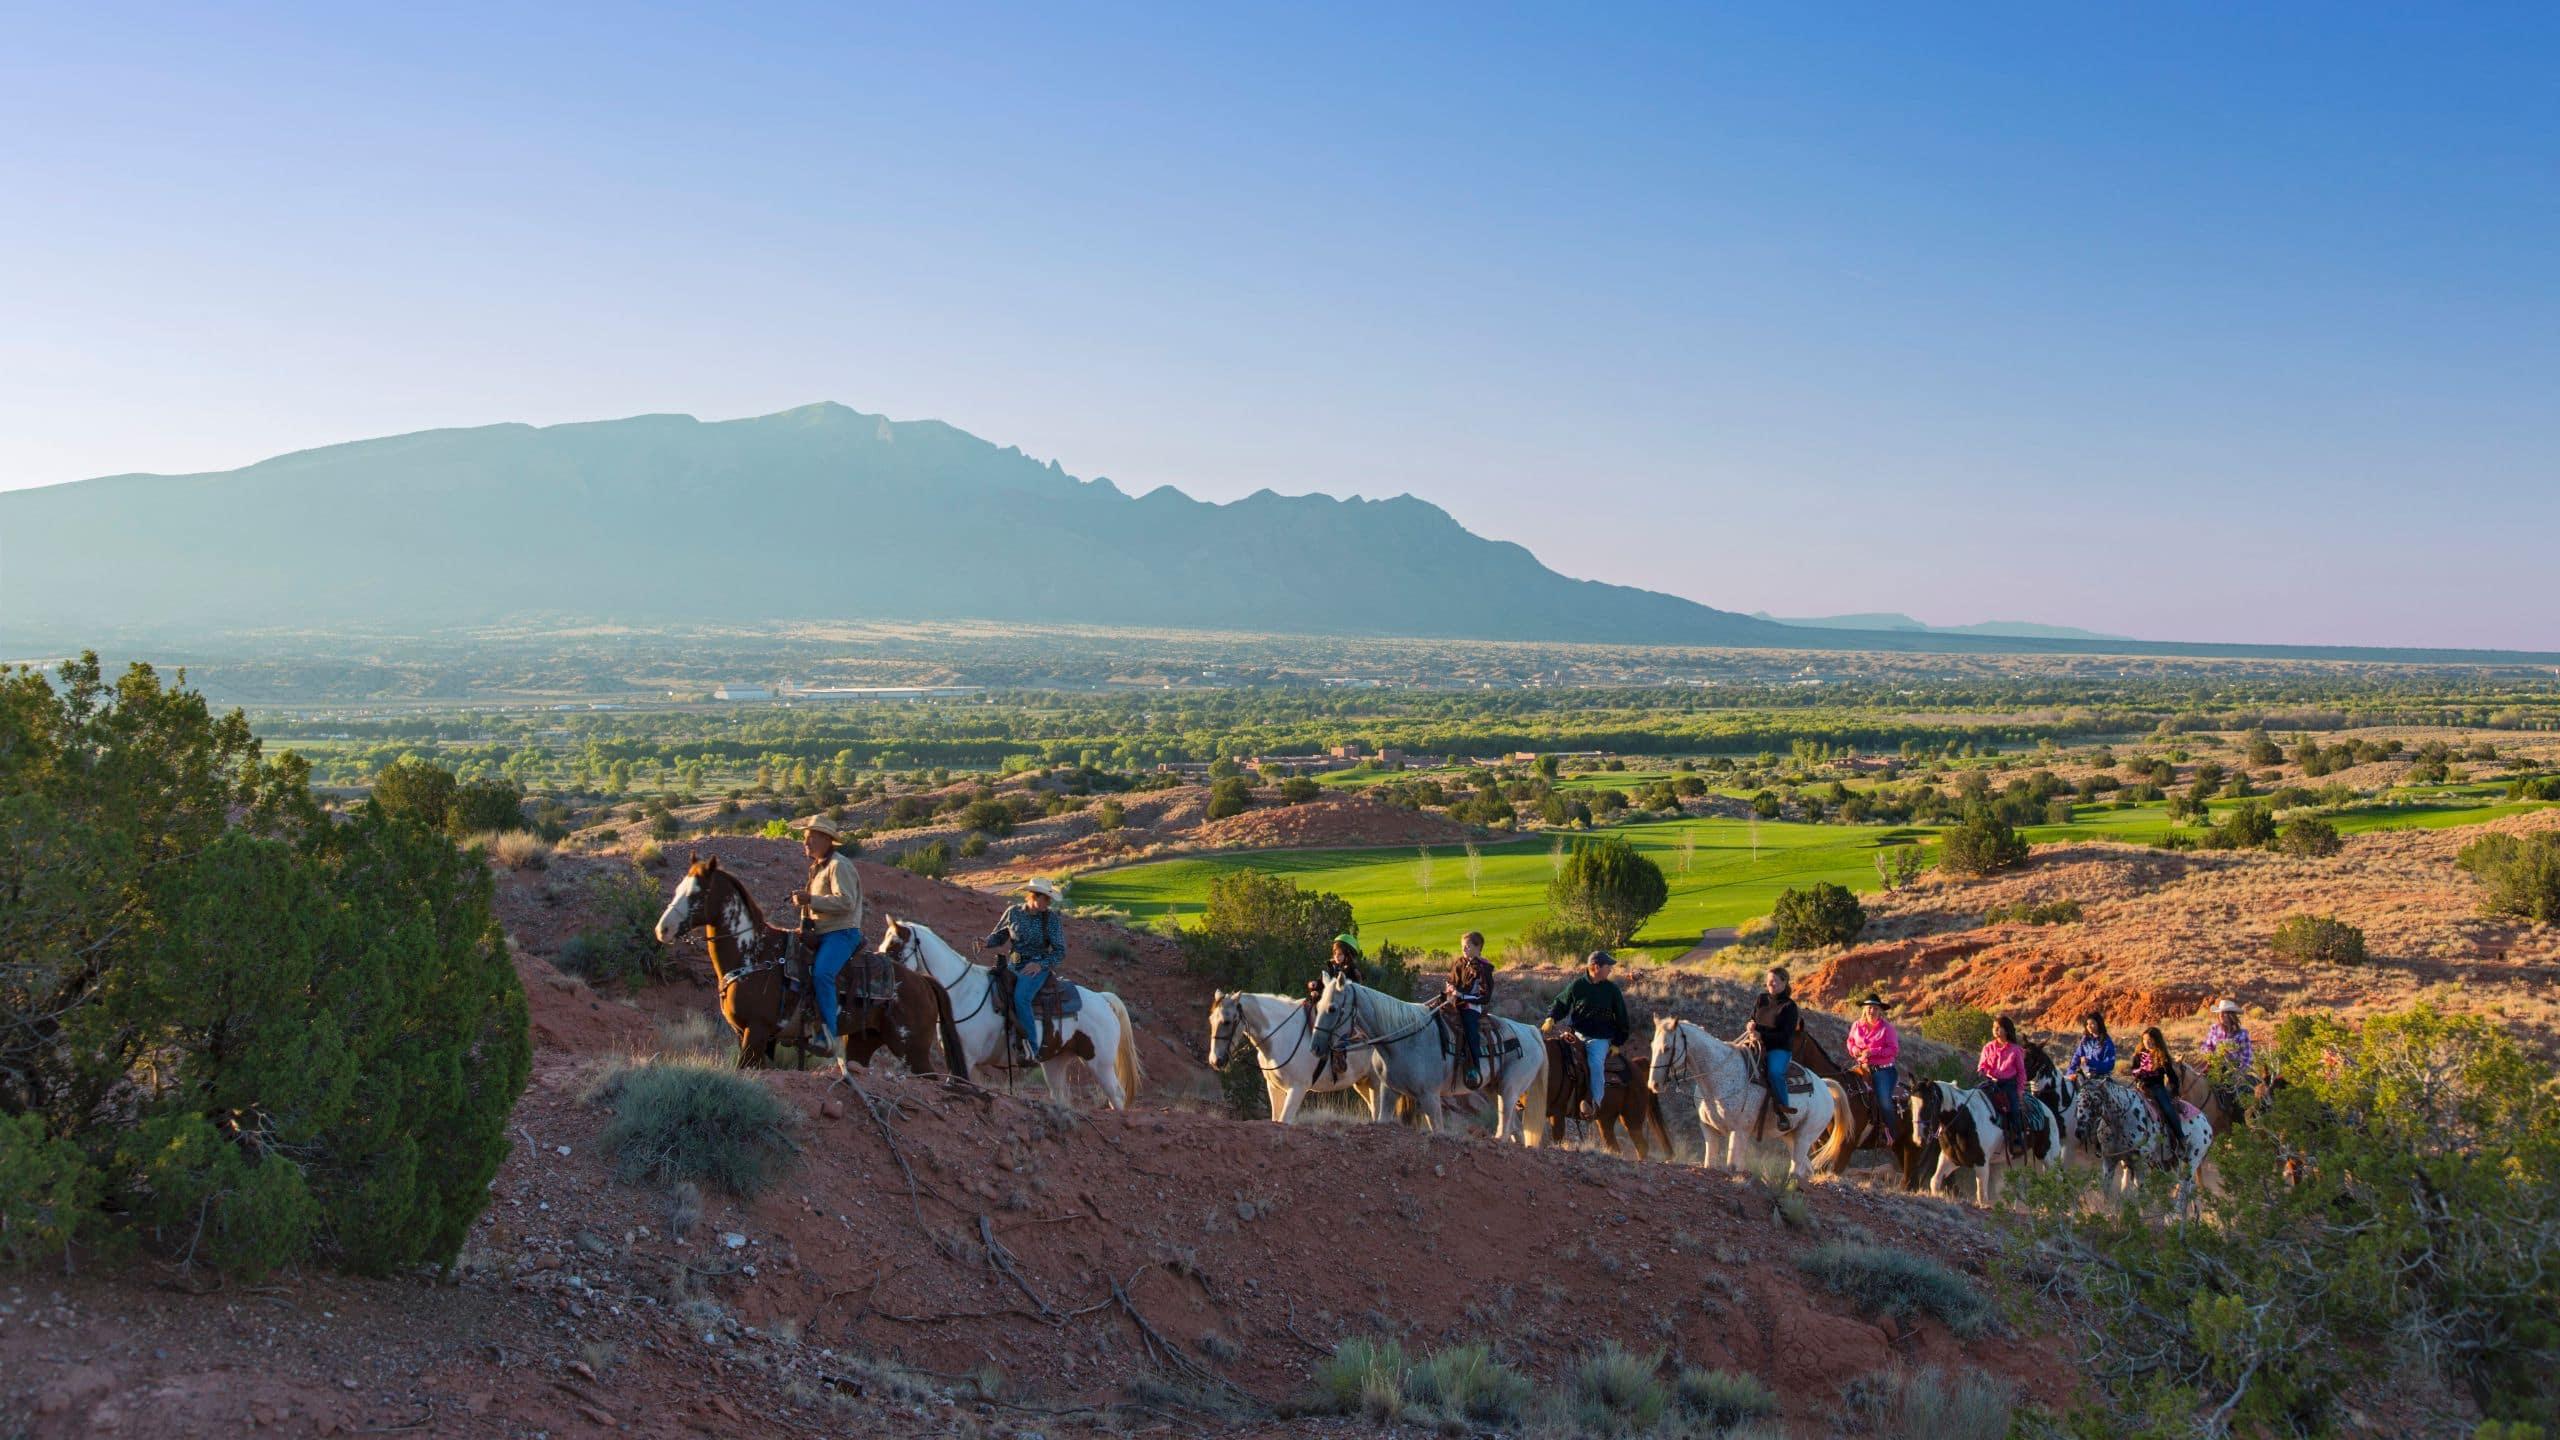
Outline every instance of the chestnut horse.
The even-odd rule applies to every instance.
[[[1609,1056],[1626,1061],[1627,1079],[1624,1083],[1614,1074],[1607,1076],[1603,1099],[1592,1122],[1610,1153],[1624,1154],[1616,1131],[1623,1125],[1638,1159],[1651,1158],[1645,1139],[1648,1123],[1659,1137],[1665,1159],[1671,1158],[1674,1147],[1662,1113],[1659,1095],[1649,1087],[1647,1062],[1644,1053],[1613,1045]],[[1573,1053],[1582,1047],[1582,1038],[1568,1031],[1546,1035],[1549,1065],[1545,1099],[1549,1135],[1562,1136],[1564,1123],[1578,1115],[1580,1106],[1588,1097],[1587,1082]]]
[[[655,927],[658,940],[667,943],[686,930],[701,929],[718,982],[721,1014],[739,1038],[738,1068],[773,1063],[776,1044],[783,1040],[784,964],[797,933],[768,924],[744,883],[720,867],[716,857],[700,857],[692,862]],[[962,1053],[947,995],[931,977],[900,969],[895,999],[885,1006],[840,1005],[845,1059],[866,1066],[882,1047],[891,1048],[914,1074],[960,1074]],[[813,999],[788,1037],[805,1065],[809,1037],[817,1022]],[[938,1033],[946,1059],[936,1067],[932,1051]]]
[[[1799,1027],[1792,1060],[1818,1076],[1840,1082],[1848,1097],[1847,1112],[1835,1117],[1833,1131],[1817,1162],[1826,1173],[1844,1173],[1857,1150],[1878,1149],[1890,1152],[1901,1170],[1904,1190],[1916,1191],[1935,1160],[1936,1140],[1930,1136],[1914,1136],[1909,1109],[1898,1103],[1889,1115],[1879,1114],[1872,1081],[1862,1067],[1843,1067],[1836,1062],[1809,1028]],[[1908,1093],[1913,1082],[1905,1078],[1898,1087],[1898,1093]]]

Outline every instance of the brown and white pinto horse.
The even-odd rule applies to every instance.
[[[788,1037],[805,1065],[809,1040],[818,1023],[814,999],[804,1006],[799,1024],[786,1036],[782,1023],[785,1004],[784,966],[797,932],[768,924],[744,883],[720,867],[716,857],[700,857],[691,863],[655,927],[658,940],[669,944],[684,931],[700,929],[718,981],[720,1011],[738,1038],[737,1068],[772,1064],[777,1043]],[[947,995],[930,977],[900,969],[894,1001],[884,1006],[840,1005],[845,1060],[866,1066],[882,1047],[890,1048],[915,1074],[960,1074],[962,1052]],[[933,1047],[938,1034],[946,1058],[939,1068],[934,1064]]]

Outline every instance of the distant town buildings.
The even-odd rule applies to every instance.
[[[724,683],[715,688],[713,695],[715,699],[726,701],[757,701],[771,698],[770,690],[763,686]]]

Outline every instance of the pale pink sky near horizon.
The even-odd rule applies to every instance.
[[[1563,571],[1786,616],[1896,609],[1936,623],[2027,619],[2150,639],[2560,649],[2560,607],[2526,599],[2560,521],[2560,13],[2501,4],[2426,15],[2355,3],[2160,17],[2000,5],[1950,16],[1868,5],[1826,15],[1637,8],[1605,16],[1349,7],[1253,17],[1140,7],[1079,16],[1001,4],[854,19],[822,6],[716,19],[564,7],[365,12],[290,5],[11,7],[1,63],[0,489],[115,473],[221,471],[301,448],[444,426],[594,420],[670,410],[718,420],[829,400],[903,419],[937,419],[1135,492],[1414,494]]]

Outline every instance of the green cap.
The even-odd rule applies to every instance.
[[[1333,943],[1344,947],[1358,953],[1362,950],[1356,938],[1347,932],[1334,936]]]

